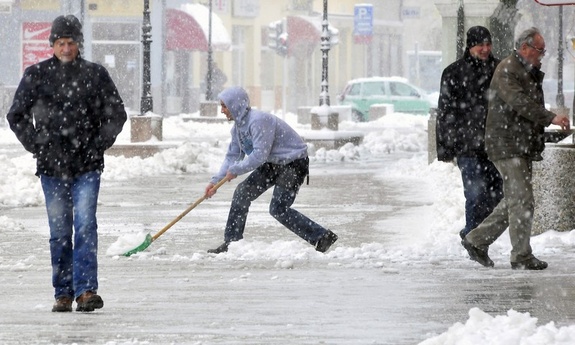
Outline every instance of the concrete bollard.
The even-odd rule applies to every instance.
[[[215,101],[202,101],[204,102],[200,102],[200,116],[212,117],[216,117],[218,114],[218,110],[219,102]]]
[[[535,207],[533,221],[532,234],[537,235],[549,230],[562,231],[569,231],[575,229],[575,179],[572,178],[573,171],[575,171],[575,144],[551,144],[547,143],[542,155],[544,160],[533,162],[533,188]]]
[[[297,122],[301,124],[310,124],[311,122],[311,109],[314,107],[308,106],[301,106],[303,107],[298,107],[297,112]]]
[[[437,147],[436,138],[437,122],[436,124],[437,118],[437,108],[430,108],[430,115],[428,121],[428,164],[431,164],[437,157]]]
[[[311,130],[319,130],[325,128],[335,131],[339,130],[338,129],[339,119],[339,114],[335,112],[330,112],[326,117],[326,114],[320,114],[312,112],[311,115]]]
[[[384,116],[388,114],[392,114],[394,112],[394,108],[393,104],[375,104],[370,106],[369,113],[369,121],[373,121],[383,117]]]
[[[157,140],[162,141],[162,125],[163,117],[156,115],[139,115],[130,117],[131,133],[131,142],[144,142],[152,139],[152,136],[156,138]]]

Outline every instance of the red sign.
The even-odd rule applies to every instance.
[[[552,6],[571,5],[575,5],[575,1],[574,3],[572,0],[534,0],[541,5],[548,6]]]
[[[22,71],[26,68],[34,64],[49,58],[53,56],[53,51],[49,44],[49,39],[51,26],[51,22],[24,22],[22,25]]]

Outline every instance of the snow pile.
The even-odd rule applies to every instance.
[[[489,315],[477,308],[472,308],[469,312],[469,319],[465,324],[457,323],[450,327],[448,331],[438,336],[430,338],[420,343],[419,345],[441,345],[474,344],[507,345],[515,344],[528,345],[572,345],[575,338],[575,325],[567,327],[557,328],[552,321],[545,325],[537,327],[537,318],[531,317],[529,313],[520,313],[513,310],[509,310],[506,316],[500,315],[494,317]]]

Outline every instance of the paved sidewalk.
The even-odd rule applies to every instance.
[[[309,185],[302,188],[295,205],[300,211],[335,231],[340,239],[327,255],[319,254],[273,220],[267,213],[267,194],[252,205],[245,238],[255,248],[232,257],[208,255],[204,250],[220,243],[234,184],[223,186],[215,197],[201,204],[161,237],[142,255],[129,258],[104,256],[106,250],[121,234],[144,230],[155,233],[201,196],[208,174],[139,178],[127,181],[104,181],[99,208],[100,238],[100,292],[105,302],[104,308],[94,313],[51,313],[52,293],[44,207],[0,210],[0,216],[6,216],[22,224],[11,229],[1,229],[0,256],[0,344],[362,344],[416,344],[434,334],[446,331],[453,323],[467,321],[469,308],[477,307],[489,313],[504,314],[510,309],[530,312],[542,324],[554,320],[558,327],[575,322],[575,278],[571,272],[575,262],[573,253],[546,254],[551,268],[542,272],[516,272],[501,264],[494,269],[477,268],[464,257],[447,257],[439,262],[422,260],[414,263],[383,261],[378,257],[346,256],[343,252],[355,250],[364,243],[377,243],[384,247],[412,239],[412,229],[427,227],[425,213],[430,204],[424,186],[415,184],[412,178],[388,180],[375,177],[380,166],[374,163],[359,168],[351,164],[313,165]],[[282,248],[301,247],[301,257],[281,256]]]

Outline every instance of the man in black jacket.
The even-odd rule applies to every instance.
[[[10,127],[26,150],[32,153],[37,161],[36,174],[40,179],[45,198],[50,234],[50,246],[52,269],[52,282],[55,290],[53,312],[70,312],[75,298],[78,311],[90,312],[103,307],[103,301],[98,294],[97,261],[98,242],[96,212],[100,183],[100,176],[104,167],[104,151],[113,145],[127,118],[123,102],[114,83],[103,66],[84,60],[78,52],[83,42],[82,25],[74,15],[58,16],[53,22],[49,40],[55,56],[27,68],[16,92],[14,100],[7,116]]]
[[[465,228],[459,232],[462,239],[488,216],[503,197],[502,186],[502,181],[499,173],[487,156],[484,139],[488,102],[487,92],[495,69],[499,61],[491,53],[492,45],[490,33],[487,28],[480,26],[473,26],[467,32],[466,50],[463,57],[450,65],[443,71],[441,82],[441,89],[438,104],[437,127],[437,155],[439,161],[450,162],[455,159],[461,173],[466,201],[465,207],[466,219]]]

